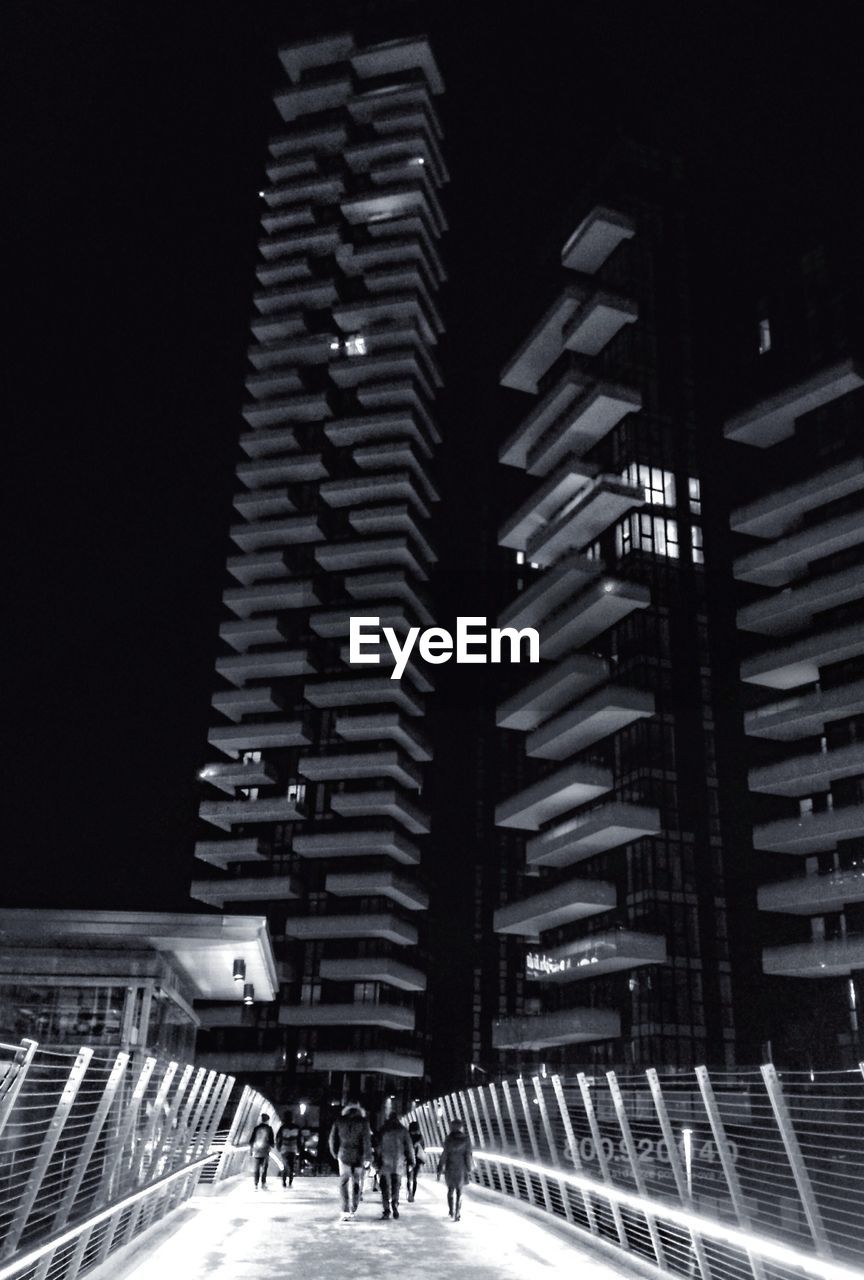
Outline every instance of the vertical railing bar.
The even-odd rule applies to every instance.
[[[12,1063],[0,1089],[0,1137],[1,1137],[19,1094],[24,1081],[29,1071],[38,1047],[38,1042],[30,1039],[23,1039],[16,1053],[17,1060]]]
[[[207,1074],[206,1068],[200,1066],[197,1071],[188,1098],[184,1101],[183,1109],[178,1121],[175,1144],[172,1154],[171,1163],[171,1171],[177,1168],[181,1161],[181,1150],[185,1154],[190,1128],[190,1117]]]
[[[623,1139],[635,1186],[640,1196],[647,1199],[647,1190],[639,1163],[638,1155],[615,1071],[607,1071],[606,1077],[616,1116]],[[653,1215],[644,1210],[643,1214],[658,1266],[662,1269],[669,1269],[656,1221]]]
[[[42,1187],[43,1180],[88,1068],[93,1056],[93,1048],[82,1046],[78,1051],[51,1119],[44,1134],[32,1167],[29,1173],[23,1196],[0,1249],[0,1257],[6,1257],[14,1253],[26,1228],[31,1214]]]
[[[115,1149],[110,1158],[106,1160],[101,1183],[92,1206],[94,1210],[104,1208],[112,1180],[121,1163],[126,1140],[134,1125],[143,1096],[157,1062],[154,1057],[147,1057],[142,1065],[135,1082],[127,1109],[120,1122],[115,1140]]]
[[[533,1159],[536,1164],[542,1163],[535,1130],[526,1092],[524,1080],[520,1074],[517,1080],[517,1090],[521,1103]],[[554,1212],[547,1180],[545,1175],[539,1175],[540,1186],[546,1212],[553,1216]]]
[[[569,1111],[564,1094],[562,1084],[559,1075],[553,1075],[551,1079],[554,1096],[558,1105],[572,1162],[576,1173],[583,1174],[583,1168]],[[593,1205],[590,1194],[582,1190],[580,1193],[591,1233],[595,1235],[600,1234]]]
[[[482,1147],[482,1138],[475,1128],[473,1120],[469,1115],[466,1092],[459,1090],[458,1097],[461,1105],[463,1122],[464,1122],[467,1134],[473,1148],[478,1148]]]
[[[603,1182],[609,1186],[614,1185],[602,1141],[602,1137],[590,1092],[590,1087],[585,1073],[577,1073],[578,1083]],[[625,1250],[630,1251],[630,1247],[619,1205],[612,1199],[607,1201],[620,1244]]]
[[[510,1121],[517,1153],[523,1162],[525,1155],[524,1147],[518,1126],[508,1081],[504,1081],[501,1086],[507,1112]],[[522,1176],[525,1182],[527,1197],[532,1206],[536,1206],[536,1199],[532,1180],[528,1172],[522,1169]]]
[[[532,1080],[538,1107],[551,1161],[556,1168],[560,1170],[562,1166],[560,1155],[557,1148],[539,1078],[535,1076]],[[568,1221],[573,1222],[573,1214],[566,1185],[563,1181],[559,1179],[559,1190],[565,1215]]]
[[[725,1130],[707,1068],[703,1065],[695,1067],[695,1073],[711,1129],[714,1142],[730,1195],[731,1201],[741,1228],[750,1230],[751,1222],[735,1168],[730,1156]],[[765,1280],[765,1273],[760,1259],[748,1249],[747,1254],[750,1267],[755,1280]]]
[[[669,1161],[680,1202],[685,1209],[693,1210],[693,1199],[688,1187],[685,1171],[682,1167],[679,1153],[658,1074],[654,1068],[645,1071],[663,1138],[666,1144]],[[702,1239],[696,1231],[691,1228],[689,1232],[693,1252],[697,1262],[702,1280],[711,1280],[711,1274]]]
[[[488,1088],[493,1107],[493,1111],[501,1136],[502,1154],[508,1155],[508,1142],[502,1114],[495,1084],[490,1081]],[[513,1194],[516,1199],[521,1199],[516,1172],[512,1164],[506,1164]]]
[[[771,1106],[801,1201],[804,1212],[817,1252],[829,1258],[834,1255],[826,1232],[819,1207],[779,1078],[773,1063],[768,1063],[761,1066],[761,1072]]]
[[[138,1179],[139,1183],[145,1183],[154,1177],[154,1168],[158,1166],[153,1151],[153,1144],[161,1114],[179,1066],[176,1061],[170,1061],[166,1066],[153,1103],[151,1116],[142,1136],[142,1148],[145,1155],[149,1152],[149,1166],[145,1177]],[[143,1201],[138,1201],[130,1214],[123,1235],[123,1244],[128,1243],[135,1235],[140,1218],[145,1206]],[[163,1133],[163,1144],[166,1137]]]
[[[494,1143],[488,1142],[484,1135],[483,1126],[480,1117],[480,1111],[477,1104],[478,1097],[482,1100],[479,1086],[468,1091],[468,1096],[473,1114],[476,1131],[478,1135],[478,1141],[475,1145],[481,1150],[485,1148],[494,1151]],[[500,1165],[497,1165],[500,1180]],[[490,1173],[490,1182],[494,1182]],[[489,1136],[491,1140],[491,1130]],[[478,1172],[480,1167],[478,1163]]]

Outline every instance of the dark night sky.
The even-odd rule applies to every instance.
[[[195,771],[203,763],[245,356],[266,138],[279,127],[269,96],[281,77],[274,49],[298,36],[292,2],[79,3],[10,3],[3,6],[7,200],[7,364],[11,377],[6,517],[8,684],[4,902],[13,905],[186,907],[196,802]],[[428,2],[430,25],[449,90],[445,112],[451,173],[448,318],[450,350],[472,354],[447,402],[448,459],[465,443],[467,462],[487,474],[500,430],[494,379],[510,346],[530,321],[531,279],[548,246],[543,234],[578,192],[576,160],[624,125],[645,135],[658,131],[696,153],[702,182],[716,184],[718,203],[782,195],[793,218],[838,196],[854,179],[861,134],[859,5],[814,6],[803,25],[783,4],[654,5],[547,0],[508,6]]]

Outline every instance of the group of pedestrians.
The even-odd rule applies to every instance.
[[[268,1114],[262,1113],[260,1120],[252,1131],[249,1144],[253,1165],[253,1175],[255,1190],[266,1189],[268,1168],[271,1153],[275,1150],[279,1157],[282,1186],[287,1189],[292,1186],[301,1155],[301,1131],[293,1124],[291,1116],[287,1114],[275,1135]]]
[[[354,1220],[362,1197],[362,1187],[367,1170],[374,1165],[382,1203],[381,1219],[398,1219],[402,1177],[406,1178],[408,1204],[414,1201],[419,1170],[427,1161],[420,1127],[415,1121],[406,1126],[394,1114],[386,1119],[374,1137],[365,1112],[358,1103],[352,1102],[343,1108],[341,1116],[332,1126],[329,1137],[330,1154],[338,1164],[342,1213],[341,1221]],[[445,1176],[449,1214],[456,1221],[460,1220],[462,1188],[473,1170],[473,1155],[470,1143],[460,1121],[454,1121],[444,1144],[437,1168],[437,1177]]]

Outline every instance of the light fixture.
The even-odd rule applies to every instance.
[[[233,962],[233,980],[238,983],[245,982],[246,970],[245,960],[242,958],[236,958]]]
[[[301,1117],[305,1116],[307,1109],[307,1105],[304,1101],[299,1104],[299,1113]]]
[[[252,1006],[254,1003],[254,985],[251,983],[245,983],[243,989],[243,1003],[247,1006]]]

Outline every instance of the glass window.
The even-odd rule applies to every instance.
[[[645,501],[653,505],[671,507],[676,503],[676,486],[674,474],[670,471],[647,464],[631,462],[622,472],[622,478],[631,485],[643,488]]]
[[[616,527],[616,550],[620,558],[635,550],[670,558],[679,558],[678,526],[676,520],[639,511],[629,516]]]
[[[688,486],[689,504],[691,513],[695,515],[701,515],[701,482],[699,478],[695,477],[688,477]]]
[[[704,564],[703,536],[701,527],[694,524],[691,528],[691,549],[693,564]]]
[[[758,325],[758,350],[760,355],[764,355],[771,350],[772,342],[770,320],[766,317],[759,320]]]

